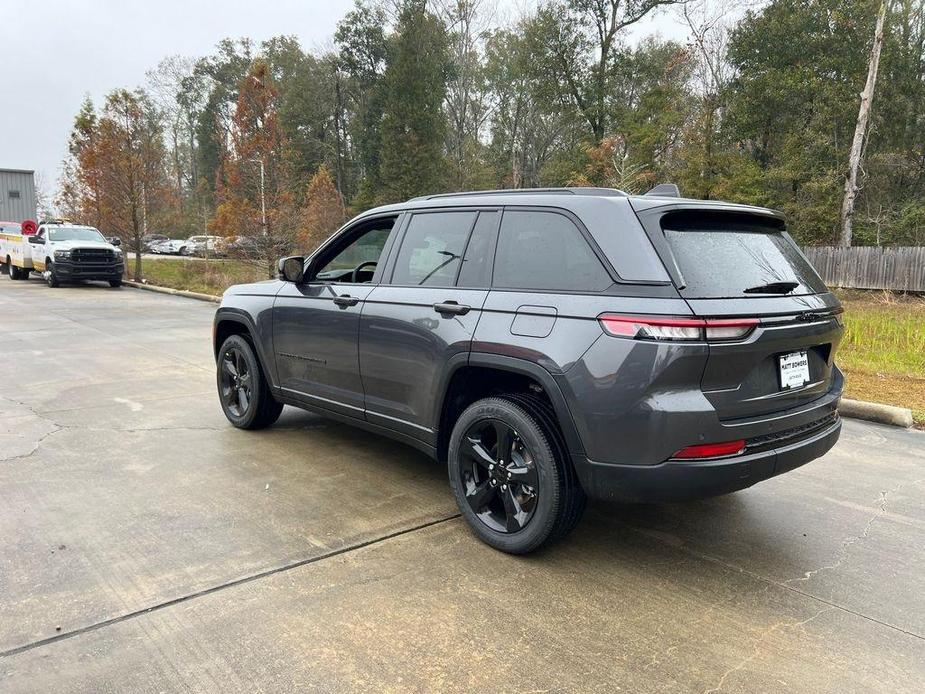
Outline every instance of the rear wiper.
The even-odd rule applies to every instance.
[[[742,291],[745,293],[768,294],[786,294],[792,291],[799,286],[799,282],[787,281],[781,281],[779,282],[772,282],[747,288]]]

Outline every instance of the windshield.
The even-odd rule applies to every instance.
[[[63,227],[49,229],[49,239],[52,241],[88,241],[105,242],[105,239],[99,231],[93,228],[79,227]]]
[[[702,228],[664,229],[665,234],[682,274],[684,286],[680,293],[687,298],[714,298],[773,295],[804,295],[828,291],[823,282],[791,238],[786,232],[768,227],[740,224],[722,225],[702,225]]]

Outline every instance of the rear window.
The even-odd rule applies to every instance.
[[[681,273],[684,284],[681,295],[688,298],[716,298],[754,296],[815,294],[828,291],[821,279],[788,234],[782,230],[767,226],[741,223],[726,224],[706,223],[691,225],[663,223],[663,229]]]

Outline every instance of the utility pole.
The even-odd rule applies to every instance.
[[[871,107],[878,74],[880,56],[884,38],[884,28],[888,5],[888,0],[881,0],[880,8],[878,13],[866,84],[862,95],[856,127],[849,158],[849,169],[845,180],[844,195],[841,215],[842,227],[839,243],[840,247],[850,247],[852,243],[853,219],[858,189],[858,174],[867,133]]]
[[[265,171],[263,158],[249,160],[252,162],[259,164],[260,172],[260,188],[261,210],[261,222],[263,234],[263,240],[267,258],[269,276],[272,277],[273,273],[273,265],[270,256],[271,252],[266,214],[265,195]]]

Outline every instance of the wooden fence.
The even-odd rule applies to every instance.
[[[804,252],[827,284],[833,287],[867,289],[885,289],[899,291],[925,292],[925,247],[805,247]]]

